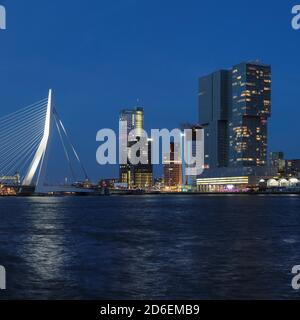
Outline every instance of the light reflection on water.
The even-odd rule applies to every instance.
[[[0,294],[0,298],[55,299],[62,298],[75,299],[79,298],[106,299],[181,299],[280,298],[300,298],[300,294],[290,288],[292,266],[300,263],[300,253],[298,249],[300,238],[300,198],[285,196],[156,196],[80,198],[0,198],[0,263],[6,267],[8,276],[8,290]]]
[[[63,272],[63,266],[69,262],[71,255],[68,251],[68,248],[65,236],[63,232],[58,235],[56,233],[57,230],[64,229],[63,222],[60,217],[60,212],[55,208],[60,205],[63,199],[34,198],[29,200],[34,204],[31,209],[26,222],[28,228],[37,231],[34,233],[28,234],[24,241],[23,247],[20,247],[19,253],[24,257],[26,263],[30,266],[33,266],[31,272],[35,273],[37,277],[44,281],[56,280],[54,279]]]

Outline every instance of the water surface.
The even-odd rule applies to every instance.
[[[0,299],[230,299],[237,298],[257,299],[300,298],[300,293],[291,288],[291,267],[300,263],[300,196],[194,195],[156,195],[152,196],[138,196],[34,198],[0,198],[0,265],[5,265],[7,272],[7,292],[0,292]]]

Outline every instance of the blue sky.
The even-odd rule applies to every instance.
[[[50,87],[54,89],[56,106],[77,147],[92,178],[117,176],[115,168],[97,166],[95,158],[97,144],[95,140],[96,132],[105,127],[116,128],[119,109],[134,106],[138,97],[146,109],[146,128],[172,128],[185,121],[197,122],[197,97],[198,77],[221,68],[227,68],[242,61],[259,59],[273,67],[273,114],[270,123],[270,150],[284,150],[289,158],[300,157],[298,141],[300,109],[299,97],[300,93],[300,32],[291,28],[291,8],[297,1],[253,1],[147,0],[42,0],[10,1],[0,0],[0,4],[6,5],[8,29],[0,32],[0,116],[45,97]]]

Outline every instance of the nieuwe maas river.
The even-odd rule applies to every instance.
[[[300,298],[300,293],[291,288],[291,270],[293,265],[300,264],[300,196],[189,196],[179,195],[175,196],[123,196],[80,198],[0,198],[0,264],[7,268],[7,292],[0,291],[0,299],[14,298],[35,299],[188,299],[269,298]]]

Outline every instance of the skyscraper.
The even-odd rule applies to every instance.
[[[293,177],[299,177],[300,175],[300,159],[294,159],[292,160],[287,160],[286,163],[286,172],[288,176]]]
[[[266,65],[254,63],[242,63],[233,67],[232,72],[232,107],[231,120],[229,124],[229,139],[230,147],[229,164],[232,166],[267,166],[268,126],[268,119],[271,115],[271,67]]]
[[[165,187],[172,189],[177,189],[182,186],[182,165],[181,152],[180,147],[173,142],[172,143],[171,141],[170,146],[169,154],[164,154],[164,183]]]
[[[231,97],[231,72],[226,70],[221,70],[199,79],[199,113],[200,123],[205,131],[205,164],[206,168],[226,167],[228,165],[229,155],[229,151],[228,128],[231,109],[232,98]]]
[[[133,177],[134,181],[133,183],[136,188],[142,189],[146,189],[152,187],[153,183],[153,166],[151,160],[151,147],[152,149],[151,141],[149,138],[147,141],[147,145],[145,146],[145,150],[148,150],[147,154],[148,158],[148,162],[149,163],[145,164],[140,163],[133,166],[132,165],[133,171]]]
[[[271,67],[269,66],[257,63],[242,63],[229,70],[221,70],[199,79],[199,112],[200,124],[205,128],[205,163],[206,169],[210,169],[224,167],[252,167],[265,166],[267,163],[267,148],[268,142],[267,127],[268,119],[271,114]]]
[[[127,164],[120,165],[120,182],[127,183],[129,188],[135,187],[142,188],[146,188],[152,186],[152,173],[153,171],[151,161],[151,145],[148,140],[148,151],[150,151],[149,155],[148,164],[142,164],[132,165],[129,158]],[[119,121],[127,121],[127,127],[121,132],[121,136],[128,136],[132,130],[136,130],[136,134],[137,140],[128,142],[128,147],[132,147],[138,140],[138,137],[142,137],[142,132],[144,129],[144,108],[138,107],[134,109],[125,109],[120,111]]]
[[[270,154],[269,161],[269,165],[272,167],[276,168],[276,171],[278,175],[285,176],[286,172],[286,162],[284,158],[284,153],[282,152],[271,152]]]
[[[127,122],[127,127],[122,129],[121,136],[125,139],[133,129],[142,130],[144,127],[144,111],[142,107],[138,107],[134,109],[124,109],[120,111],[119,120],[121,122]],[[120,183],[127,183],[129,188],[134,184],[134,177],[133,168],[128,158],[127,164],[120,164]],[[128,142],[128,147],[132,146],[134,142]]]
[[[144,128],[144,109],[141,107],[137,107],[134,109],[124,109],[120,111],[119,119],[120,123],[122,121],[126,121],[127,123],[127,129],[123,132],[120,134],[125,134],[128,136],[129,132],[135,129],[138,130],[143,130]]]
[[[202,127],[198,125],[185,124],[182,126],[182,130],[192,130],[189,133],[185,132],[185,141],[186,143],[184,147],[186,152],[187,159],[187,162],[183,161],[183,171],[184,179],[183,183],[187,186],[194,187],[196,187],[197,177],[199,171],[197,167],[196,163],[192,164],[194,158],[202,152],[201,147],[197,141],[197,134],[202,128]]]

